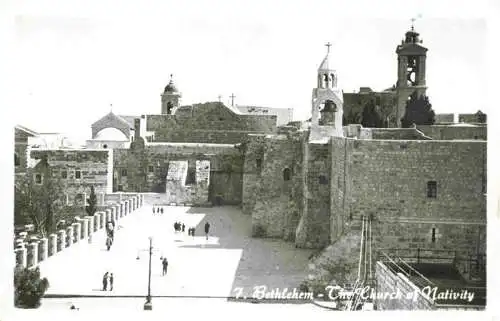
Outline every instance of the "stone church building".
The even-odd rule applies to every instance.
[[[161,113],[134,117],[117,115],[111,112],[92,125],[92,139],[88,141],[88,150],[73,151],[77,154],[93,153],[92,157],[71,156],[78,160],[99,159],[103,171],[94,175],[107,175],[100,179],[102,193],[115,192],[158,193],[159,202],[166,204],[203,205],[239,205],[246,214],[251,215],[254,235],[288,240],[303,248],[322,248],[334,243],[355,252],[357,248],[347,246],[353,233],[358,233],[361,218],[369,216],[375,225],[374,241],[379,248],[405,247],[460,251],[464,255],[485,253],[486,236],[486,126],[418,126],[414,128],[400,128],[400,120],[404,113],[405,102],[412,93],[426,94],[425,78],[427,49],[423,47],[418,34],[412,27],[396,50],[398,69],[397,84],[381,94],[366,90],[358,94],[346,94],[337,85],[338,76],[328,53],[319,65],[311,99],[311,120],[306,122],[289,122],[285,125],[278,125],[278,113],[247,113],[217,101],[181,106],[181,94],[172,79],[161,94]],[[385,108],[389,128],[365,128],[357,124],[342,125],[346,114],[362,107],[364,99],[377,99]],[[55,151],[36,151],[49,154],[48,163]],[[99,156],[97,150],[107,151]]]

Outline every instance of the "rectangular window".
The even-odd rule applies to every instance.
[[[75,179],[80,179],[81,177],[81,171],[77,170],[76,172],[75,170]]]
[[[427,197],[430,198],[436,198],[437,196],[437,182],[435,181],[429,181],[427,184]]]
[[[148,166],[148,171],[149,173],[153,173],[154,171],[154,167],[151,165]]]
[[[42,183],[42,175],[40,174],[35,174],[35,183],[39,185],[43,184]]]
[[[256,159],[256,165],[257,171],[259,171],[260,173],[262,165],[262,160],[260,159]]]
[[[64,179],[67,179],[67,171],[62,171],[61,173],[61,177]]]
[[[122,169],[121,171],[121,175],[122,177],[126,177],[127,175],[127,169]]]
[[[123,186],[122,185],[118,185],[118,191],[123,191]]]
[[[196,168],[188,168],[188,172],[186,178],[185,185],[194,185],[196,182]]]
[[[431,242],[434,243],[436,242],[436,228],[432,228]]]
[[[319,180],[319,184],[322,185],[327,185],[328,183],[328,178],[324,175],[320,175],[318,179]]]

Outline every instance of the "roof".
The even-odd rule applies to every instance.
[[[115,115],[121,118],[127,122],[131,127],[131,129],[135,128],[135,120],[136,118],[140,118],[140,116],[133,116],[119,115]]]
[[[40,134],[36,132],[30,129],[29,129],[26,127],[20,125],[16,125],[15,128],[19,130],[23,131],[32,136],[37,136]]]

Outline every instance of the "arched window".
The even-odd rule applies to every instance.
[[[285,168],[283,171],[283,177],[284,181],[289,181],[291,177],[291,170],[289,168]]]
[[[20,159],[18,155],[17,154],[16,152],[14,155],[14,160],[16,168],[18,166],[20,166]]]

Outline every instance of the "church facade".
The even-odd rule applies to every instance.
[[[159,202],[166,204],[201,205],[239,205],[244,213],[252,216],[253,235],[285,239],[302,248],[321,248],[333,244],[343,248],[355,257],[356,247],[351,236],[358,232],[363,217],[370,217],[375,227],[374,241],[378,248],[429,248],[437,250],[456,250],[465,255],[485,254],[486,216],[486,127],[460,128],[425,126],[414,128],[399,128],[405,102],[411,93],[425,94],[425,62],[427,49],[422,46],[417,34],[412,28],[398,47],[398,80],[396,86],[386,93],[367,93],[376,100],[378,96],[387,106],[388,128],[365,128],[357,124],[343,125],[344,117],[354,107],[346,106],[358,97],[345,95],[337,85],[338,75],[334,69],[328,53],[320,63],[311,98],[311,120],[307,122],[290,122],[284,126],[277,126],[277,115],[242,113],[218,101],[186,106],[181,105],[182,95],[171,79],[161,96],[161,113],[128,118],[111,113],[93,124],[92,144],[97,144],[100,132],[112,127],[120,133],[118,144],[98,147],[112,150],[108,176],[113,192],[157,193]]]

